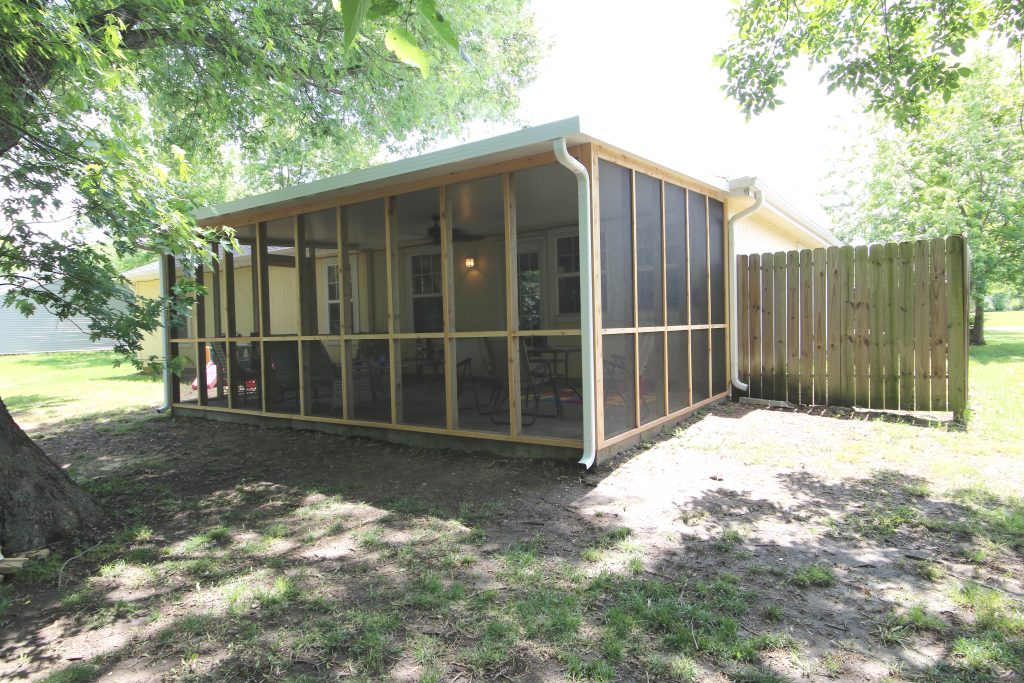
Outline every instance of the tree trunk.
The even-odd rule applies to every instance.
[[[14,421],[4,403],[0,399],[0,547],[7,556],[37,547],[71,535],[83,527],[96,522],[104,515],[99,505],[86,491],[72,481],[68,475],[36,445]]]
[[[970,342],[971,345],[985,345],[984,330],[984,304],[983,300],[976,300],[975,304],[974,319],[971,327]]]

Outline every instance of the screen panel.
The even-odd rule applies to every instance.
[[[636,250],[638,326],[659,326],[663,324],[662,295],[663,276],[662,267],[662,234],[661,181],[641,173],[635,173],[636,215]]]
[[[634,378],[634,336],[630,334],[611,334],[603,336],[604,424],[604,436],[608,438],[628,431],[636,427],[635,404],[636,400]]]
[[[683,188],[666,182],[665,187],[666,291],[667,325],[680,325],[687,324],[689,319],[687,254],[686,231],[686,192]]]
[[[707,247],[707,218],[706,195],[690,191],[688,197],[689,268],[690,282],[690,324],[699,325],[708,324],[709,319]]]
[[[664,336],[662,332],[640,333],[638,348],[639,355],[640,401],[640,421],[641,425],[665,416],[665,399]]]
[[[630,171],[624,167],[602,160],[599,164],[600,200],[600,240],[602,321],[604,329],[630,327],[634,326],[633,293],[633,261],[631,227],[632,204]]]
[[[691,370],[692,402],[695,404],[710,397],[710,380],[709,337],[707,329],[700,329],[691,331]]]
[[[710,273],[711,323],[716,324],[726,323],[726,313],[725,246],[724,205],[716,199],[709,198],[708,204]]]
[[[668,358],[669,412],[674,412],[690,406],[689,393],[689,332],[685,331],[668,332]]]

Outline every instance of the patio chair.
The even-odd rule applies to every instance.
[[[550,360],[531,357],[522,338],[519,342],[520,393],[523,407],[522,414],[524,426],[533,424],[538,416],[547,417],[563,417],[563,413],[553,366]],[[492,421],[500,424],[508,422],[501,419],[501,409],[509,402],[508,363],[507,343],[503,340],[487,339],[483,341],[487,362],[487,381],[492,387],[490,399],[486,405]],[[552,388],[555,407],[555,414],[544,414],[540,412],[541,386],[548,386]],[[529,409],[531,397],[533,402],[532,413]]]
[[[264,344],[266,385],[267,397],[267,410],[272,411],[280,408],[282,404],[294,401],[298,405],[300,387],[297,342],[269,342]]]
[[[305,381],[307,411],[314,406],[325,402],[330,403],[336,399],[340,406],[340,369],[331,359],[329,353],[321,340],[312,342],[308,343],[304,349],[304,360],[307,370]]]

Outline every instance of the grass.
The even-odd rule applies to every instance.
[[[790,582],[794,585],[802,588],[815,587],[830,587],[836,584],[835,574],[830,567],[819,564],[810,564],[796,569],[790,578]]]
[[[127,364],[116,368],[112,365],[118,357],[112,352],[70,352],[41,354],[0,356],[0,396],[24,429],[30,430],[42,425],[96,418],[98,426],[116,431],[125,429],[124,412],[147,406],[159,406],[162,399],[162,386],[158,377],[142,378],[134,368]]]

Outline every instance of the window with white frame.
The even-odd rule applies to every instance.
[[[339,270],[337,264],[327,264],[326,276],[327,286],[327,306],[328,310],[329,334],[340,334],[341,328],[341,314],[339,278]]]
[[[411,287],[413,326],[414,332],[438,332],[443,330],[442,282],[443,275],[440,252],[423,254],[414,254],[409,256],[409,272]]]
[[[556,288],[557,314],[561,316],[580,315],[580,266],[579,239],[578,235],[566,235],[556,239],[555,245],[556,267]]]

